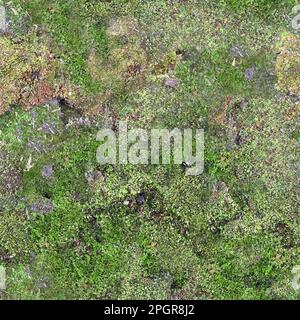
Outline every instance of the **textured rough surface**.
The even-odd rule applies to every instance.
[[[9,24],[8,31],[0,36],[0,265],[6,267],[6,289],[1,292],[1,299],[300,299],[299,292],[291,287],[293,267],[300,265],[299,185],[300,181],[299,136],[300,101],[299,96],[299,38],[287,31],[287,17],[291,12],[293,1],[206,0],[166,1],[160,0],[142,1],[0,0],[6,6]],[[127,121],[129,128],[203,128],[205,132],[205,168],[202,175],[194,177],[185,175],[188,165],[101,165],[96,161],[97,133],[103,127],[117,131],[119,120]]]
[[[0,37],[0,50],[1,54],[0,67],[0,93],[1,97],[0,106],[0,114],[6,111],[11,105],[20,103],[26,108],[43,103],[54,95],[54,89],[47,83],[47,79],[53,71],[53,59],[47,49],[42,46],[36,47],[23,44],[14,43],[11,39],[4,37]]]

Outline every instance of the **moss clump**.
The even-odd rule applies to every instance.
[[[49,81],[55,69],[54,58],[46,47],[42,45],[36,46],[30,45],[26,42],[20,43],[15,43],[11,39],[4,37],[0,37],[0,50],[1,54],[0,65],[0,93],[1,97],[0,104],[0,114],[4,113],[12,104],[20,104],[27,108],[33,105],[41,104],[41,103],[55,95],[55,89],[50,85]]]
[[[16,258],[24,257],[28,252],[29,245],[28,244],[28,236],[27,221],[23,214],[19,213],[15,213],[1,212],[0,210],[0,260],[6,260]]]
[[[300,36],[288,33],[285,33],[282,37],[279,47],[280,52],[277,59],[276,67],[277,83],[278,89],[284,92],[296,95],[300,95]]]
[[[133,80],[134,80],[137,85],[137,79],[141,80],[142,74],[146,64],[146,59],[145,52],[135,44],[129,44],[112,50],[109,56],[105,60],[98,56],[94,50],[92,50],[88,60],[88,71],[94,80],[102,83],[102,87],[111,92],[115,93],[121,90]]]

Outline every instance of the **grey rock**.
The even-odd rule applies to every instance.
[[[174,79],[166,78],[164,84],[165,82],[165,85],[166,87],[175,88],[178,86],[178,80]]]
[[[37,202],[32,203],[31,207],[31,211],[35,212],[33,213],[44,214],[48,214],[53,211],[54,207],[54,206],[51,200],[50,199],[42,198],[36,201]]]
[[[104,177],[100,171],[98,170],[87,170],[89,171],[85,172],[85,177],[88,182],[89,183],[93,183],[99,181],[104,181]]]
[[[245,71],[245,77],[248,81],[253,80],[255,72],[255,68],[253,67],[249,68]]]
[[[40,141],[29,141],[27,144],[27,146],[30,150],[38,153],[42,153],[44,150],[44,146],[42,142]]]
[[[231,49],[231,53],[232,57],[236,58],[243,57],[244,55],[244,53],[242,49],[236,46],[232,46]]]
[[[249,103],[248,101],[244,100],[243,99],[240,103],[240,106],[242,110],[245,110],[247,107]]]
[[[43,276],[39,278],[38,278],[36,282],[36,287],[39,289],[46,289],[48,288],[49,278],[47,276]]]
[[[46,133],[55,135],[58,131],[58,127],[57,123],[53,122],[54,123],[44,123],[42,126],[42,130]]]
[[[52,165],[47,165],[43,167],[42,170],[42,176],[46,178],[48,178],[52,176],[53,176],[54,172],[53,167]]]

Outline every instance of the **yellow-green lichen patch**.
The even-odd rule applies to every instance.
[[[300,36],[288,33],[283,35],[279,47],[280,52],[277,59],[276,68],[277,81],[278,89],[284,92],[296,95],[300,95]]]
[[[6,37],[0,37],[0,52],[1,57],[0,62],[0,93],[1,97],[0,104],[0,115],[4,112],[13,104],[20,104],[27,108],[33,105],[39,104],[52,97],[54,94],[55,89],[49,84],[47,80],[54,71],[54,59],[53,57],[47,48],[41,45],[37,46],[32,46],[25,42],[17,43]]]
[[[139,30],[138,29],[138,24],[137,20],[131,17],[123,17],[116,19],[112,19],[109,24],[107,31],[108,36],[113,36],[111,37],[118,36],[127,36],[137,34]]]

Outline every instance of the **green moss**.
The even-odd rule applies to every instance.
[[[1,241],[0,250],[0,256],[2,257],[6,256],[16,258],[25,257],[28,252],[28,237],[27,228],[28,228],[26,216],[21,212],[9,213],[4,212],[0,212],[0,237]]]
[[[222,0],[218,3],[220,3],[232,11],[250,13],[248,12],[254,13],[261,17],[269,17],[273,15],[276,10],[285,9],[288,7],[292,8],[292,6],[298,4],[293,0],[286,1],[283,3],[279,0],[272,0],[274,1],[266,0]]]
[[[26,10],[28,16],[32,24],[37,24],[46,29],[51,34],[51,46],[56,53],[61,56],[64,60],[70,75],[71,80],[76,84],[83,86],[89,92],[94,92],[99,91],[101,84],[94,81],[87,69],[87,59],[90,49],[95,48],[101,55],[105,55],[109,47],[108,39],[107,39],[103,23],[99,23],[101,18],[105,18],[106,6],[101,3],[97,5],[90,2],[84,1],[80,2],[76,5],[71,1],[46,2],[37,0],[35,1],[21,3],[22,10]]]
[[[45,68],[46,61],[35,60],[36,52],[53,50],[65,65],[58,68],[64,75],[52,74],[51,83],[64,79],[67,85],[60,94],[71,103],[41,104],[28,112],[16,107],[0,117],[0,255],[14,255],[11,260],[4,262],[8,276],[4,298],[33,299],[297,299],[297,294],[290,285],[292,267],[299,264],[299,219],[297,214],[299,199],[297,188],[298,140],[297,125],[298,107],[285,96],[279,100],[276,92],[274,39],[284,28],[286,16],[278,6],[278,21],[267,22],[254,16],[246,20],[237,6],[253,10],[264,8],[267,13],[273,12],[267,2],[227,2],[236,13],[223,9],[216,12],[207,1],[170,2],[158,1],[47,1],[12,1],[19,9],[20,16],[28,15],[28,25],[38,24],[39,34],[29,28],[29,35],[17,42],[1,37],[10,66],[3,65],[5,92],[17,95],[19,89],[8,91],[9,84],[20,84],[18,70],[28,71],[34,66]],[[205,169],[203,175],[195,177],[186,176],[182,166],[99,165],[96,160],[96,135],[99,128],[116,125],[119,119],[127,119],[129,127],[160,128],[205,128]],[[277,60],[278,79],[282,90],[289,91],[295,79],[285,67],[287,49],[283,49]],[[43,175],[44,168],[50,165],[54,170],[48,178]],[[8,188],[4,183],[13,173],[15,183]],[[49,204],[50,210],[36,210],[40,202]],[[22,49],[31,63],[19,61]],[[174,88],[166,85],[165,78],[176,80]],[[234,45],[243,53],[237,56],[231,52]],[[253,76],[247,78],[245,74],[248,69],[254,70]],[[78,86],[69,87],[68,78]]]

